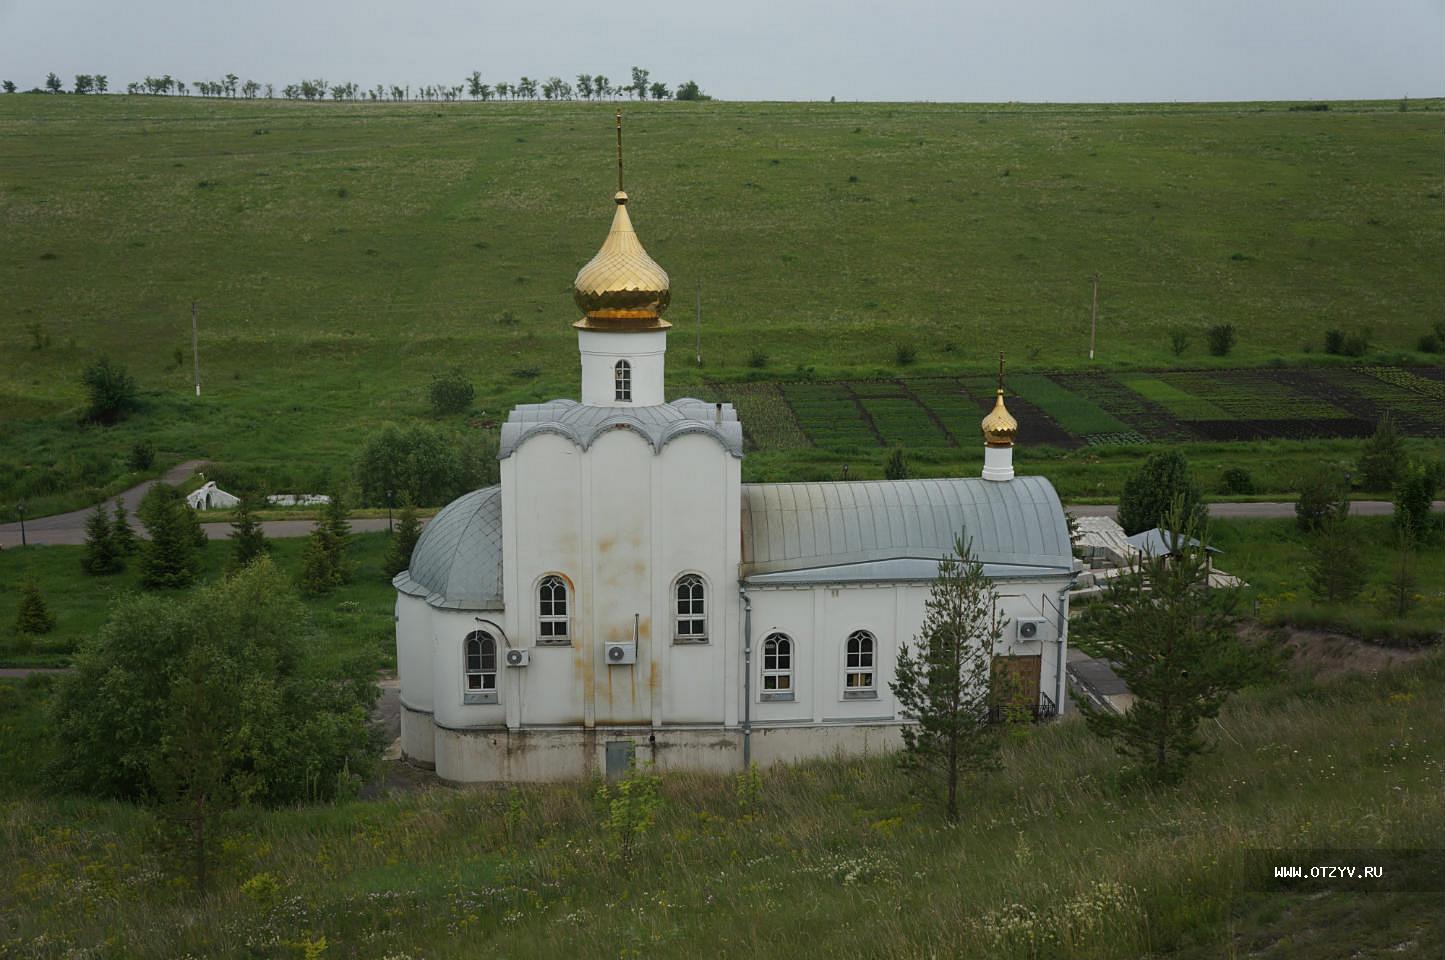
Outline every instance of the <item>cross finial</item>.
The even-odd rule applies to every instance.
[[[617,158],[617,168],[618,184],[617,189],[619,193],[623,192],[623,164],[622,141],[622,113],[619,107],[616,114]]]
[[[1004,353],[1000,351],[999,360],[998,385],[998,391],[1003,391],[1004,363]]]

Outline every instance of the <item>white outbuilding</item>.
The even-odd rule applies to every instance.
[[[1008,622],[1003,663],[1039,716],[1060,710],[1067,657],[1067,593],[1077,570],[1060,499],[1046,478],[1013,476],[1012,447],[1017,429],[999,390],[994,410],[982,423],[986,449],[983,477],[906,481],[743,484],[743,427],[731,405],[663,395],[669,279],[640,246],[619,184],[612,227],[600,250],[575,278],[582,397],[516,407],[500,431],[500,483],[451,502],[426,527],[407,569],[394,579],[403,753],[451,781],[548,780],[618,772],[635,758],[663,769],[739,770],[748,759],[764,765],[832,754],[896,750],[903,718],[889,686],[899,645],[917,635],[938,564],[962,531],[995,583]]]
[[[191,508],[200,510],[219,509],[227,509],[239,505],[240,498],[219,488],[214,481],[208,481],[204,485],[186,496],[187,503]]]

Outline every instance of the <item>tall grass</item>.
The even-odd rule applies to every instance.
[[[836,760],[765,771],[757,801],[741,805],[731,778],[695,775],[665,777],[663,814],[630,866],[611,854],[591,784],[433,789],[374,802],[239,815],[230,826],[216,889],[203,900],[186,893],[150,842],[150,817],[125,805],[24,796],[5,804],[0,849],[11,867],[0,879],[1,947],[16,956],[61,956],[74,949],[128,956],[286,957],[325,937],[328,957],[733,957],[740,956],[1133,958],[1177,952],[1227,956],[1242,939],[1292,940],[1299,956],[1322,956],[1329,945],[1412,944],[1413,955],[1428,956],[1442,944],[1438,917],[1408,895],[1285,899],[1248,892],[1242,850],[1283,847],[1405,847],[1433,843],[1445,808],[1439,789],[1443,661],[1438,653],[1407,672],[1247,691],[1208,730],[1217,749],[1201,758],[1184,787],[1155,791],[1127,784],[1116,757],[1074,720],[1010,734],[1003,773],[969,788],[962,824],[949,829],[931,802],[911,792],[887,759]]]

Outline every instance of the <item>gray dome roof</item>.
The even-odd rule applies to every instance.
[[[501,486],[492,486],[464,495],[443,508],[426,526],[414,550],[409,567],[394,578],[393,585],[401,592],[424,598],[431,606],[475,610],[503,610]]]

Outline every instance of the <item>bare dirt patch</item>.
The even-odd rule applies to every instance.
[[[1286,668],[1293,673],[1324,679],[1351,673],[1373,673],[1411,663],[1427,655],[1430,648],[1412,648],[1384,646],[1337,633],[1288,627],[1266,628],[1256,624],[1241,625],[1240,632],[1245,639],[1256,640],[1277,632],[1285,633],[1284,647],[1290,655]]]

